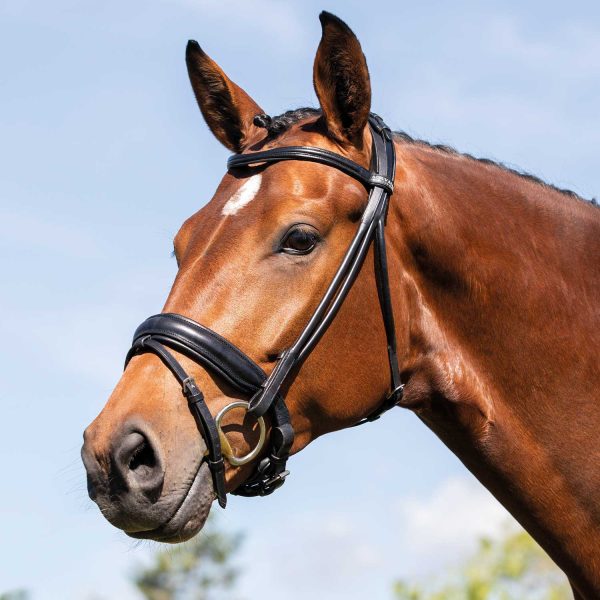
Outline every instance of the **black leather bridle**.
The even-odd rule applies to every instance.
[[[371,113],[369,121],[372,138],[372,157],[370,171],[336,153],[316,147],[291,146],[232,156],[228,159],[228,170],[238,169],[290,160],[318,162],[338,169],[361,182],[369,192],[368,201],[355,234],[329,286],[310,319],[293,344],[280,355],[274,368],[268,377],[256,363],[235,346],[214,331],[182,315],[167,313],[151,316],[139,326],[134,335],[132,346],[127,355],[125,367],[134,356],[149,352],[156,354],[179,381],[206,443],[208,464],[211,470],[217,499],[223,508],[226,504],[224,453],[223,446],[229,446],[220,428],[220,419],[226,410],[241,403],[235,402],[213,417],[204,400],[203,394],[169,349],[180,352],[224,380],[238,392],[248,397],[247,411],[258,419],[263,429],[262,416],[271,413],[270,451],[259,463],[253,475],[231,493],[244,496],[268,495],[283,484],[287,475],[286,464],[295,435],[281,389],[293,380],[295,371],[314,348],[336,315],[360,271],[371,243],[374,243],[376,284],[386,333],[391,382],[391,390],[386,400],[374,413],[361,420],[357,425],[374,420],[400,400],[403,392],[397,358],[395,330],[389,283],[384,232],[389,199],[393,191],[395,172],[395,152],[391,131],[377,115]],[[233,464],[245,464],[242,460],[235,458],[228,447],[228,459]],[[248,463],[261,448],[257,447],[244,459]]]

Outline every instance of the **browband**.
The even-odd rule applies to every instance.
[[[369,171],[360,165],[342,156],[322,148],[299,146],[286,146],[288,147],[274,148],[266,151],[235,155],[229,157],[227,164],[229,170],[236,168],[290,160],[316,162],[334,167],[358,180],[368,189],[376,186],[385,189],[389,194],[393,193],[393,181],[383,175]]]

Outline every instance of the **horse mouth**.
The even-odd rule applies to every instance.
[[[208,516],[214,497],[211,472],[206,461],[202,461],[192,482],[175,512],[161,525],[151,530],[132,532],[126,532],[128,536],[138,539],[147,539],[167,543],[178,543],[186,541],[193,537],[203,526]]]

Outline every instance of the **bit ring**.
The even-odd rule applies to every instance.
[[[222,408],[215,417],[215,422],[221,441],[222,449],[222,453],[231,465],[236,466],[241,466],[248,463],[257,457],[264,445],[266,437],[266,425],[262,416],[257,418],[259,429],[259,440],[256,446],[247,454],[240,457],[236,457],[221,428],[221,421],[225,414],[231,410],[237,408],[244,408],[248,411],[249,402],[243,400],[239,400],[231,403]]]

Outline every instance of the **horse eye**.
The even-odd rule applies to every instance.
[[[317,232],[308,226],[296,226],[289,230],[285,235],[280,244],[280,250],[288,254],[303,255],[308,254],[314,250],[319,240],[319,236]]]

